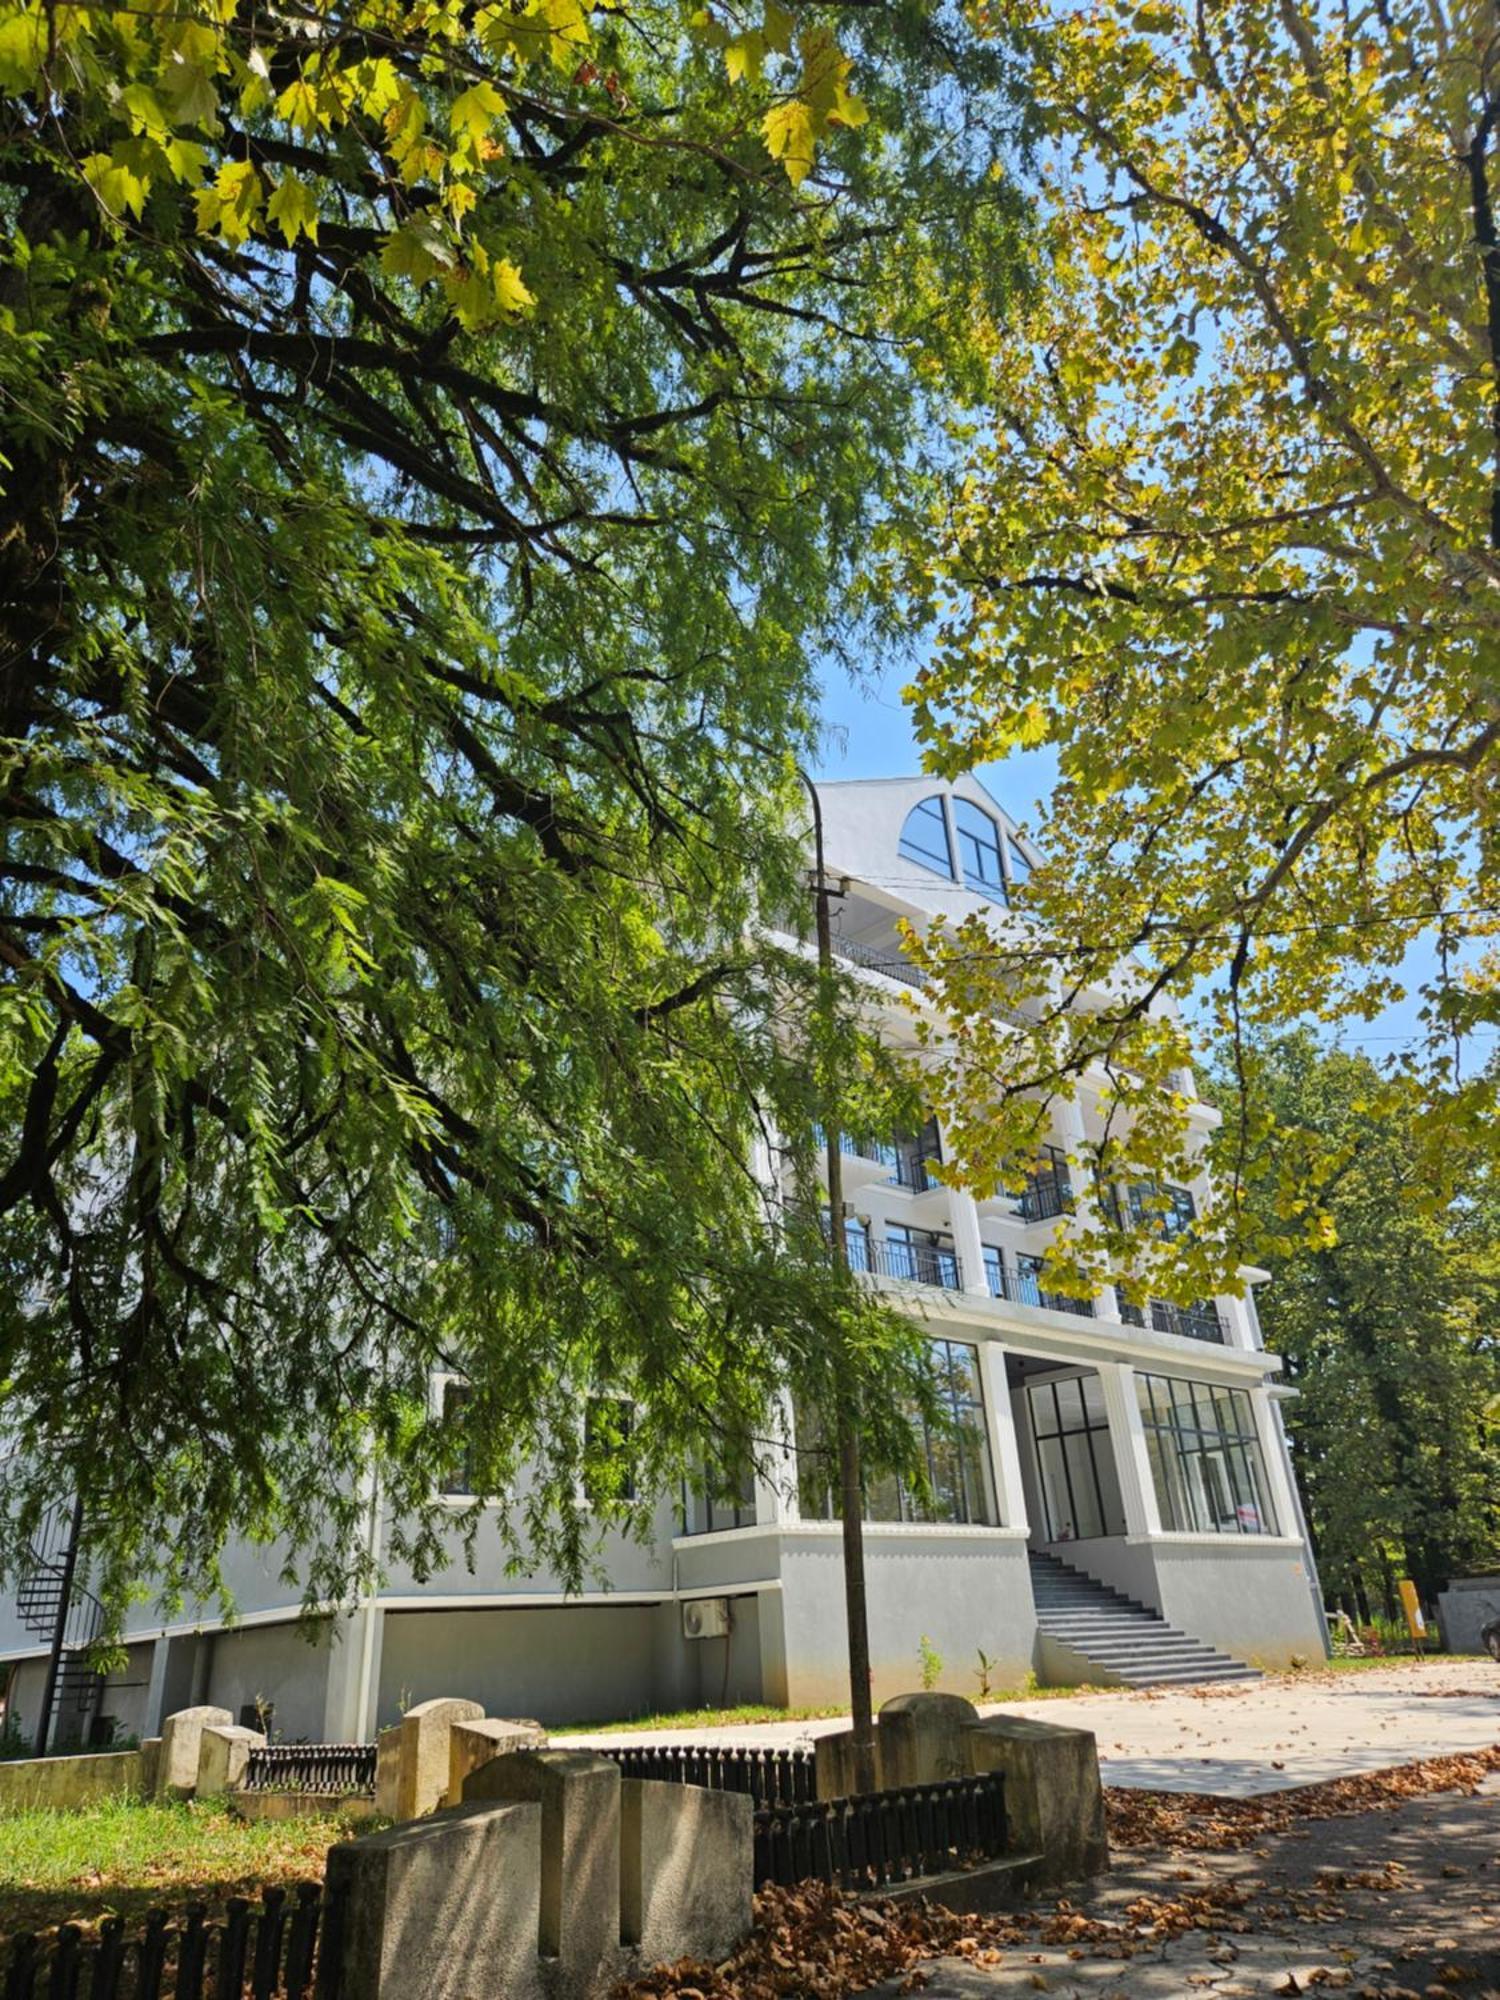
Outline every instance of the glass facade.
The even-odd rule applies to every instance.
[[[1033,1383],[1026,1388],[1049,1542],[1056,1542],[1124,1534],[1124,1513],[1099,1376],[1087,1374]]]
[[[954,872],[947,825],[941,796],[935,795],[913,807],[905,820],[899,842],[899,851],[902,857],[951,878]]]
[[[935,1339],[931,1344],[940,1402],[947,1420],[937,1429],[923,1421],[919,1437],[931,1493],[920,1496],[892,1473],[868,1480],[864,1518],[873,1522],[941,1523],[995,1525],[997,1518],[977,1348],[967,1343]],[[795,1413],[800,1510],[804,1518],[830,1520],[838,1517],[836,1470],[832,1440],[824,1440],[813,1413],[800,1407]]]
[[[1136,1373],[1137,1392],[1164,1530],[1228,1534],[1273,1534],[1277,1532],[1250,1395],[1242,1390],[1183,1379]]]
[[[956,798],[953,802],[954,815],[962,873],[966,886],[1002,902],[1006,901],[1006,888],[1001,849],[1002,836],[997,823],[967,800]]]

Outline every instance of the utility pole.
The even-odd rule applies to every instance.
[[[843,1558],[852,1723],[852,1774],[855,1793],[871,1793],[877,1789],[876,1751],[870,1685],[870,1665],[862,1516],[863,1490],[859,1434],[848,1399],[841,1397],[838,1414],[838,1438]],[[819,1001],[826,1051],[834,1025],[831,915],[820,798],[811,779],[802,773],[813,807],[816,877],[815,896],[819,978]],[[836,1270],[847,1275],[849,1270],[843,1199],[841,1136],[830,1102],[823,1104],[832,1261]]]

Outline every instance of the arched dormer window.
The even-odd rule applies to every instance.
[[[955,872],[942,796],[934,795],[914,806],[906,817],[899,841],[899,853],[904,858],[953,880]]]
[[[1007,900],[1000,827],[990,816],[966,799],[954,798],[954,814],[963,879],[967,887],[1003,903]]]

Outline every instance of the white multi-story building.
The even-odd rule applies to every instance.
[[[987,1682],[1204,1679],[1323,1654],[1318,1593],[1278,1409],[1277,1356],[1263,1351],[1252,1296],[1134,1310],[1109,1286],[1089,1304],[1044,1290],[1041,1257],[1073,1200],[1068,1164],[1099,1115],[1089,1087],[1064,1106],[1024,1194],[979,1201],[927,1172],[943,1145],[937,1122],[893,1146],[843,1141],[845,1224],[852,1262],[939,1345],[956,1425],[927,1439],[931,1492],[921,1504],[893,1478],[870,1482],[865,1544],[875,1698],[914,1686],[925,1650],[942,1658],[941,1686],[973,1696]],[[186,1618],[163,1629],[144,1608],[129,1629],[129,1661],[92,1700],[121,1733],[151,1733],[164,1713],[197,1700],[239,1711],[268,1703],[287,1738],[366,1739],[410,1702],[452,1693],[555,1724],[705,1703],[837,1704],[848,1690],[840,1536],[822,1454],[797,1450],[796,1412],[785,1412],[789,1438],[732,1504],[662,1501],[653,1546],[610,1535],[602,1557],[609,1584],[570,1597],[548,1573],[507,1577],[497,1537],[483,1538],[471,1573],[455,1536],[451,1568],[427,1583],[391,1568],[379,1593],[308,1637],[274,1554],[234,1548],[226,1566],[239,1603],[236,1624]],[[917,778],[821,786],[829,874],[846,879],[835,946],[896,1038],[909,1037],[921,981],[899,949],[897,926],[996,908],[1034,858],[979,783]],[[0,1602],[0,1662],[13,1664],[10,1705],[32,1727],[48,1649],[22,1603]],[[1203,1210],[1203,1183],[1153,1195],[1182,1220]],[[1191,1115],[1206,1131],[1217,1114],[1195,1103]],[[378,1547],[382,1521],[375,1500],[368,1530]],[[86,1720],[61,1715],[59,1739]]]

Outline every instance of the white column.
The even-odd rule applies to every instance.
[[[1160,1511],[1137,1398],[1134,1369],[1127,1364],[1101,1362],[1097,1364],[1124,1509],[1127,1535],[1153,1535],[1161,1533]]]
[[[989,1295],[989,1284],[984,1261],[984,1250],[976,1201],[967,1189],[954,1187],[949,1189],[949,1218],[964,1292]]]
[[[979,1362],[991,1461],[1001,1525],[1026,1532],[1030,1528],[1014,1420],[1014,1412],[1007,1378],[1005,1349],[998,1342],[986,1341],[979,1346]]]
[[[1215,1302],[1221,1315],[1227,1320],[1231,1336],[1231,1344],[1237,1348],[1255,1351],[1261,1344],[1255,1336],[1252,1312],[1247,1310],[1248,1300],[1226,1295]]]
[[[1263,1384],[1252,1391],[1250,1396],[1268,1489],[1268,1497],[1276,1517],[1276,1531],[1280,1536],[1295,1537],[1299,1536],[1300,1508],[1291,1484],[1292,1476],[1284,1438],[1270,1392]]]
[[[1057,1122],[1064,1146],[1070,1155],[1081,1160],[1085,1134],[1082,1112],[1075,1097],[1061,1100],[1057,1108]],[[1120,1316],[1117,1294],[1113,1283],[1104,1282],[1094,1301],[1095,1317],[1118,1321]],[[1075,1181],[1073,1195],[1078,1223],[1090,1226],[1097,1217],[1091,1192]]]

